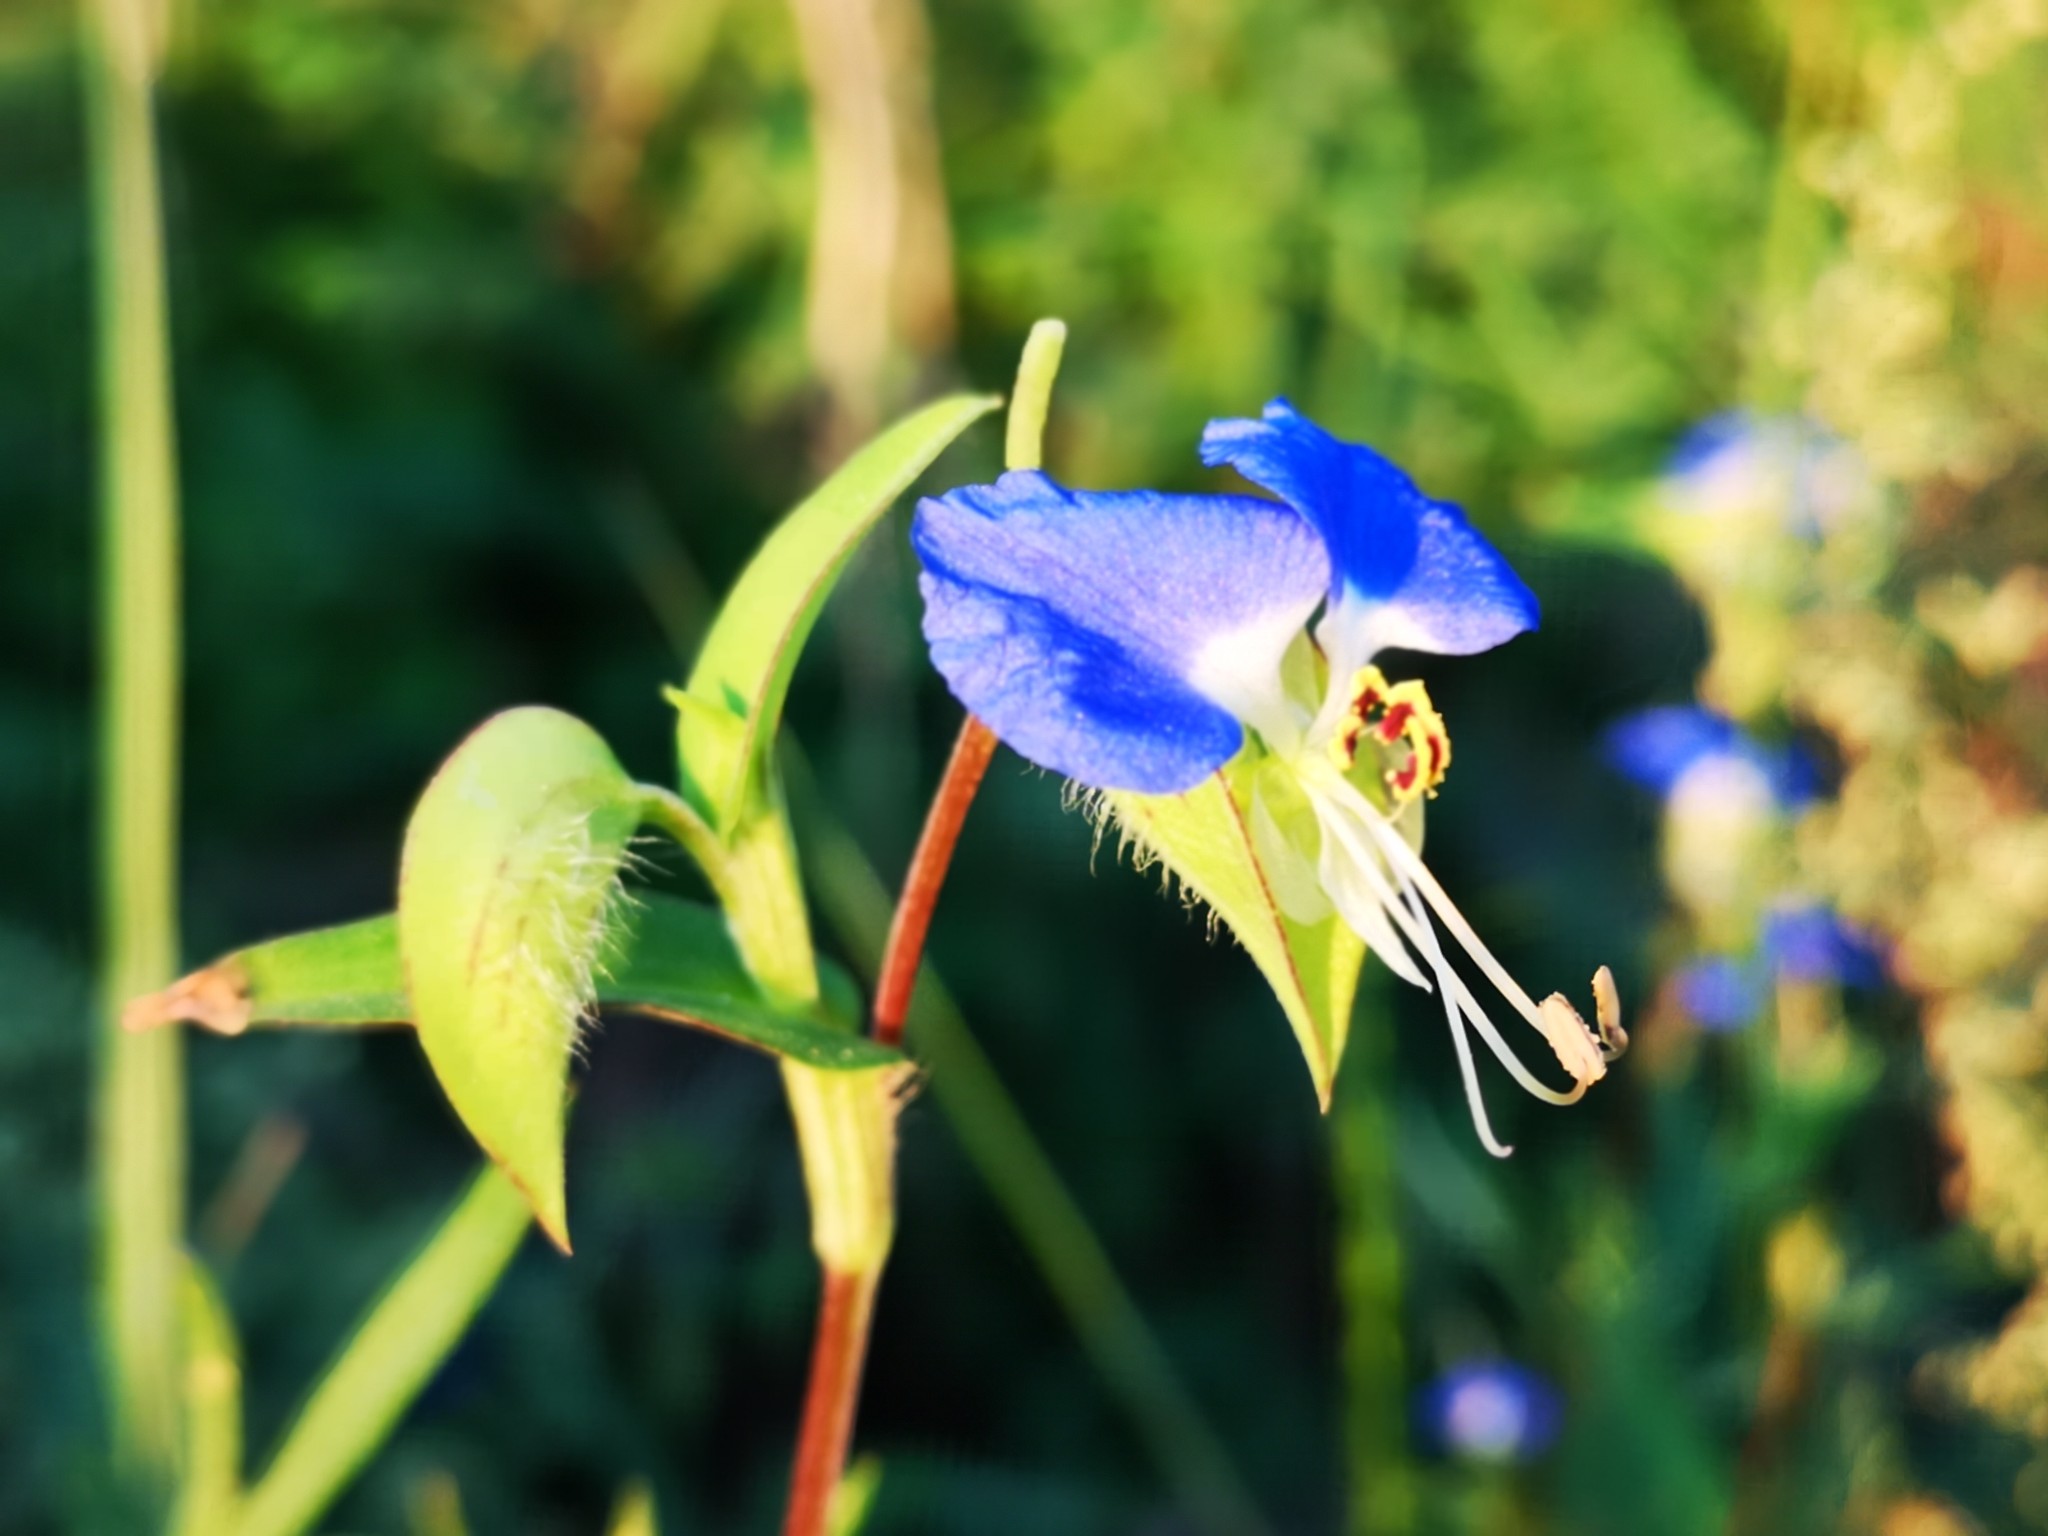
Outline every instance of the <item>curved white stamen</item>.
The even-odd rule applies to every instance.
[[[1485,945],[1425,865],[1384,818],[1375,814],[1365,819],[1376,845],[1385,852],[1391,865],[1414,882],[1434,912],[1508,1002],[1533,1026],[1543,1032],[1543,1023],[1538,1006]],[[1340,780],[1341,787],[1365,803],[1354,787]]]
[[[1557,1091],[1537,1078],[1503,1037],[1465,983],[1442,955],[1434,933],[1421,913],[1421,900],[1411,882],[1403,878],[1401,884],[1403,893],[1427,938],[1432,960],[1438,964],[1438,974],[1459,1004],[1464,1014],[1498,1060],[1526,1092],[1542,1101],[1561,1107],[1575,1104],[1584,1096],[1588,1083],[1580,1080],[1570,1092]]]
[[[1465,1032],[1458,995],[1462,987],[1443,954],[1411,883],[1402,881],[1402,897],[1415,933],[1420,936],[1424,957],[1438,976],[1447,1022],[1453,1040],[1475,1133],[1492,1156],[1503,1159],[1512,1155],[1512,1147],[1500,1142],[1490,1126],[1470,1044]]]
[[[1370,849],[1354,840],[1356,834],[1346,827],[1342,808],[1326,804],[1322,796],[1311,794],[1311,805],[1316,809],[1324,838],[1318,870],[1323,883],[1347,924],[1398,977],[1426,991],[1433,990],[1388,922],[1388,916],[1401,917],[1398,906]]]
[[[1495,1056],[1527,1093],[1551,1104],[1565,1106],[1577,1103],[1583,1096],[1587,1085],[1581,1082],[1568,1092],[1559,1092],[1537,1078],[1503,1038],[1464,981],[1445,959],[1419,898],[1412,898],[1413,884],[1397,870],[1406,902],[1397,900],[1369,847],[1357,843],[1354,833],[1342,839],[1367,883],[1371,885],[1383,909],[1436,974],[1446,997],[1453,997]],[[1342,829],[1348,818],[1334,805],[1328,819]],[[1375,827],[1372,820],[1365,821],[1369,833]],[[1387,830],[1398,841],[1398,833]],[[1375,953],[1386,953],[1375,945]]]

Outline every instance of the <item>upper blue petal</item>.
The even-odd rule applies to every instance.
[[[1300,414],[1283,398],[1267,404],[1261,420],[1213,420],[1204,431],[1200,452],[1206,465],[1226,464],[1299,510],[1322,534],[1331,554],[1331,614],[1367,654],[1386,646],[1460,655],[1486,650],[1538,624],[1537,598],[1457,506],[1426,497],[1400,468],[1369,448],[1337,439]]]
[[[1194,683],[1219,640],[1261,627],[1278,635],[1271,660],[1277,677],[1278,647],[1303,624],[1328,584],[1328,560],[1313,530],[1289,509],[1256,498],[1068,491],[1034,470],[920,501],[911,540],[923,564],[924,628],[934,662],[958,699],[1019,753],[1038,764],[1095,787],[1165,794],[1189,789],[1236,753],[1244,735],[1237,716]]]
[[[1603,735],[1606,758],[1625,775],[1661,796],[1668,796],[1681,777],[1700,760],[1712,756],[1732,756],[1752,764],[1764,775],[1781,806],[1793,809],[1814,797],[1818,780],[1811,758],[1795,745],[1772,747],[1755,741],[1732,721],[1699,706],[1679,705],[1645,708],[1612,724]]]

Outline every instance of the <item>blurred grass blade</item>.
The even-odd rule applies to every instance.
[[[215,1536],[231,1530],[240,1491],[242,1444],[242,1378],[238,1346],[232,1321],[209,1274],[196,1259],[186,1258],[180,1288],[184,1367],[184,1406],[183,1469],[177,1501],[169,1528],[174,1536]]]
[[[850,1070],[900,1062],[901,1054],[854,1031],[862,1006],[857,985],[838,966],[823,966],[824,1019],[779,1007],[767,1000],[739,957],[723,915],[710,907],[665,895],[638,894],[620,908],[614,956],[595,984],[599,1007],[640,1013],[715,1033],[734,1042],[815,1067]],[[236,951],[158,994],[136,1000],[127,1017],[135,1029],[186,1019],[226,1035],[266,1027],[361,1028],[409,1024],[396,919],[389,914],[294,935]]]
[[[1364,1031],[1351,1049],[1352,1061],[1332,1108],[1334,1190],[1338,1209],[1337,1284],[1343,1311],[1342,1357],[1345,1392],[1343,1441],[1347,1536],[1408,1536],[1418,1524],[1418,1488],[1408,1442],[1401,1230],[1392,1100],[1393,1034],[1384,1028]]]
[[[999,397],[958,395],[943,399],[898,422],[860,450],[777,526],[731,590],[701,649],[686,691],[671,694],[679,709],[678,738],[687,790],[721,833],[730,834],[747,803],[749,783],[775,733],[795,663],[829,593],[862,539],[903,491],[969,426],[1000,404]]]
[[[859,1536],[866,1526],[882,1483],[883,1465],[876,1456],[868,1455],[854,1459],[833,1494],[827,1519],[829,1536]]]
[[[522,1195],[497,1168],[485,1167],[421,1251],[369,1311],[323,1375],[244,1504],[233,1536],[297,1536],[310,1530],[389,1434],[460,1338],[508,1266],[528,1226],[530,1212]]]
[[[117,1438],[153,1473],[168,1481],[177,1457],[179,1252],[183,1222],[185,1138],[181,1043],[175,1032],[139,1039],[118,1032],[114,1015],[121,1000],[164,983],[176,970],[176,779],[180,640],[177,500],[162,231],[152,93],[164,17],[154,0],[85,0],[84,93],[92,175],[98,349],[101,530],[101,976],[104,1033],[100,1042],[95,1110],[101,1322]]]
[[[973,1165],[1025,1246],[1096,1368],[1116,1396],[1189,1517],[1214,1536],[1244,1536],[1269,1530],[1216,1436],[1125,1288],[1095,1233],[1033,1134],[938,977],[926,967],[915,992],[909,1031],[929,1072],[929,1088]],[[879,959],[892,905],[878,876],[848,832],[820,812],[807,818],[806,835],[814,891],[822,912],[848,950],[871,966]]]
[[[608,1536],[660,1536],[656,1508],[651,1488],[643,1481],[635,1481],[623,1490],[614,1508],[608,1528]]]
[[[459,1482],[452,1473],[444,1469],[437,1469],[422,1476],[408,1494],[408,1520],[413,1536],[471,1536],[462,1501]]]

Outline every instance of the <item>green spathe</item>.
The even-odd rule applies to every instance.
[[[481,725],[442,766],[417,805],[405,834],[398,907],[399,942],[415,1024],[432,1068],[468,1130],[525,1194],[540,1225],[561,1248],[568,1249],[563,1162],[567,1075],[583,1019],[592,1007],[620,896],[618,876],[643,798],[602,739],[584,723],[551,708],[527,707],[501,713]]]
[[[1214,912],[1257,964],[1282,1007],[1305,1058],[1320,1105],[1327,1111],[1345,1044],[1366,945],[1332,913],[1310,923],[1289,915],[1289,887],[1314,878],[1312,866],[1296,870],[1273,838],[1259,835],[1256,818],[1270,812],[1277,784],[1271,773],[1262,787],[1258,777],[1271,758],[1250,747],[1194,789],[1169,797],[1110,791],[1100,803],[1145,861],[1156,860]],[[1310,815],[1305,808],[1282,803],[1285,830],[1314,847],[1314,827],[1297,828],[1291,824]]]

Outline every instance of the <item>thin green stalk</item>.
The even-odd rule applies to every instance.
[[[488,1166],[476,1178],[424,1248],[368,1312],[325,1372],[243,1505],[233,1536],[298,1536],[312,1527],[392,1431],[470,1324],[513,1258],[532,1216],[526,1200],[500,1171]]]
[[[152,94],[161,17],[149,0],[86,0],[84,66],[95,241],[101,462],[101,1019],[95,1112],[99,1231],[100,1323],[117,1442],[156,1478],[169,1478],[176,1464],[179,1414],[178,1285],[185,1182],[184,1096],[179,1032],[124,1036],[116,1022],[124,999],[162,986],[177,972],[176,830],[179,646],[178,534],[162,232]]]
[[[1417,1492],[1406,1427],[1401,1262],[1391,1086],[1391,1035],[1381,1029],[1353,1034],[1333,1107],[1334,1165],[1339,1231],[1338,1280],[1343,1311],[1344,1455],[1347,1496],[1346,1531],[1352,1536],[1404,1536],[1416,1526]]]

